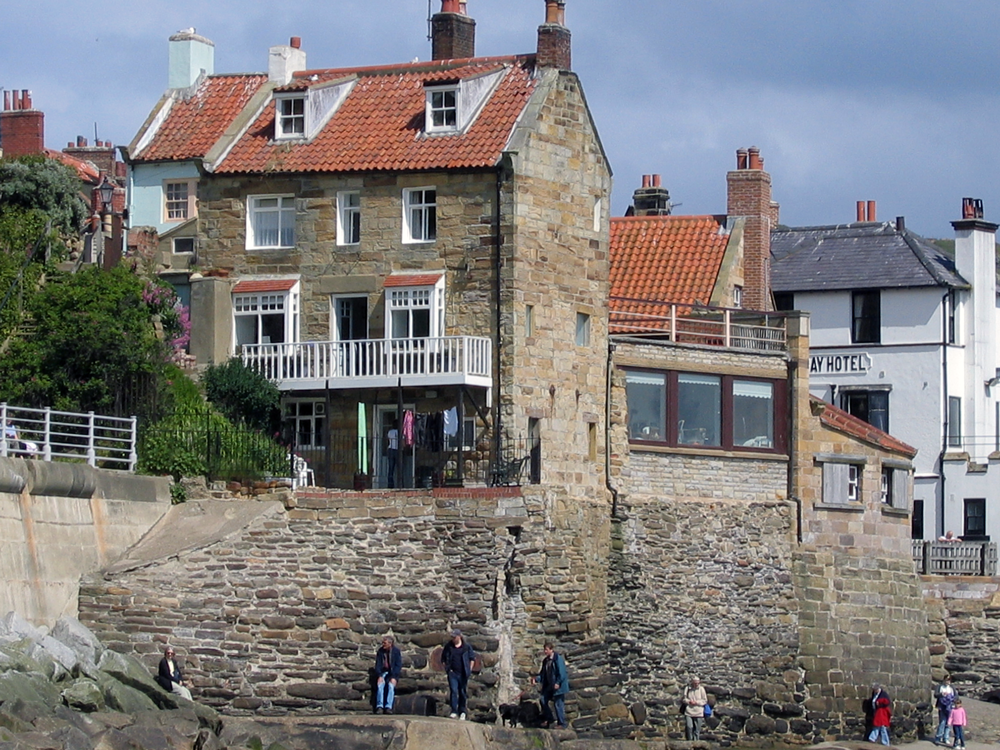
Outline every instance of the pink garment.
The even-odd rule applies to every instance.
[[[964,707],[958,706],[957,707],[953,707],[949,715],[948,722],[948,726],[965,726],[967,723],[967,717]]]
[[[403,417],[403,425],[402,429],[403,433],[403,445],[406,447],[411,447],[414,443],[414,413],[410,410],[405,410]]]

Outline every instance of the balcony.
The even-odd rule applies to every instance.
[[[488,388],[492,386],[492,342],[489,338],[462,336],[400,339],[372,339],[332,342],[312,342],[248,345],[241,346],[241,355],[244,363],[276,382],[282,391],[309,390],[328,388],[335,390],[396,387],[400,382],[405,387],[427,387],[464,385]]]

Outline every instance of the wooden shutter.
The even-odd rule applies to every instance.
[[[823,466],[823,495],[822,499],[824,503],[844,504],[848,502],[848,464],[825,462]]]

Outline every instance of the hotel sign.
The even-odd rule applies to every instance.
[[[863,374],[868,372],[872,366],[872,360],[867,352],[853,354],[814,355],[810,357],[810,375]]]

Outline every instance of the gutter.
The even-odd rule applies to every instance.
[[[613,521],[617,517],[619,505],[619,494],[611,479],[611,425],[610,421],[611,409],[612,376],[613,368],[613,354],[615,350],[615,344],[609,341],[606,368],[605,429],[605,481],[606,487],[612,496],[612,504],[611,517]]]

